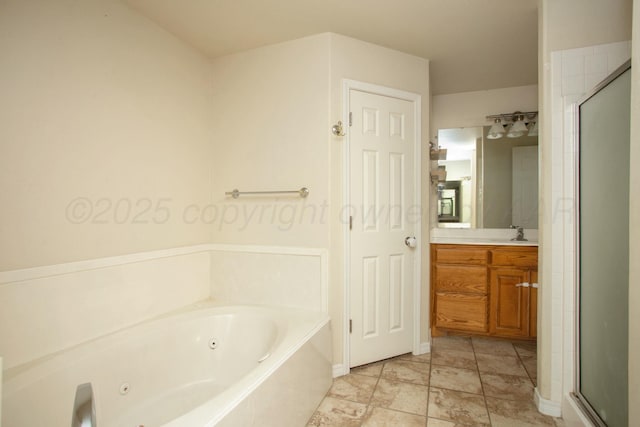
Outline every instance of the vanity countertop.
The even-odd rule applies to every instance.
[[[431,237],[431,243],[436,244],[457,244],[480,245],[494,245],[517,246],[538,246],[538,242],[533,240],[521,241],[512,241],[509,239],[500,239],[463,237]]]
[[[437,244],[458,244],[481,245],[529,246],[538,246],[538,230],[527,229],[524,234],[527,241],[518,241],[510,240],[516,236],[515,230],[507,229],[457,229],[435,228],[431,230],[430,243]]]

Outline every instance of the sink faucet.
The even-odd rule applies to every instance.
[[[511,229],[515,229],[517,230],[517,234],[516,237],[511,239],[513,241],[528,241],[528,239],[524,238],[524,231],[523,227],[514,225],[511,225],[510,227]]]

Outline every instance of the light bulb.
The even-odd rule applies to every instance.
[[[489,139],[498,139],[503,137],[505,133],[505,130],[501,123],[501,120],[498,118],[496,118],[494,123],[491,127],[487,135],[488,140]]]

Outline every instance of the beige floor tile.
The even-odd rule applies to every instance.
[[[533,427],[550,426],[555,427],[555,423],[553,418],[539,413],[535,405],[532,401],[515,401],[499,399],[487,397],[486,400],[493,427]]]
[[[379,377],[382,371],[384,365],[384,361],[379,361],[381,362],[376,362],[352,368],[350,371],[351,374],[356,374],[369,376],[374,377]]]
[[[479,395],[462,392],[431,387],[429,395],[428,416],[465,425],[470,425],[489,426],[489,420],[483,395]]]
[[[528,342],[518,342],[514,343],[514,347],[519,356],[523,357],[533,357],[537,356],[537,345],[532,342]]]
[[[371,427],[387,427],[391,426],[414,427],[425,427],[426,417],[387,409],[378,407],[370,407],[366,415],[362,426]]]
[[[335,379],[331,389],[309,421],[308,426],[347,427],[372,426],[397,426],[458,427],[481,426],[514,427],[543,426],[564,427],[563,420],[539,414],[532,400],[537,373],[536,342],[518,341],[511,342],[482,337],[435,337],[432,342],[432,352],[416,356],[408,354],[350,369],[352,374]]]
[[[331,397],[349,400],[358,402],[368,404],[373,393],[378,379],[364,375],[350,374],[335,379],[327,395]]]
[[[456,424],[455,422],[436,419],[434,418],[428,418],[427,421],[427,427],[457,427],[461,426],[460,424]]]
[[[525,377],[497,374],[481,373],[481,380],[485,396],[489,396],[509,400],[522,400],[531,401],[533,397],[533,385],[530,379]]]
[[[472,340],[473,347],[476,354],[481,353],[486,354],[506,356],[510,356],[514,357],[517,356],[516,352],[513,345],[510,341],[479,337],[473,337]]]
[[[433,365],[431,373],[430,385],[434,387],[442,388],[478,394],[482,394],[482,388],[478,371],[447,366],[439,366]]]
[[[329,397],[325,397],[316,411],[308,422],[307,426],[319,427],[321,426],[334,427],[338,426],[343,427],[359,427],[366,413],[367,405],[359,403],[342,400]]]
[[[530,377],[534,383],[535,385],[537,378],[537,358],[535,357],[525,356],[521,356],[520,359]]]
[[[398,359],[416,362],[430,363],[431,359],[431,353],[426,353],[419,355],[414,355],[410,353],[406,354],[398,357]]]
[[[476,358],[478,366],[480,372],[495,373],[528,377],[527,373],[521,363],[518,357],[502,356],[476,353]]]
[[[434,337],[432,340],[432,345],[434,349],[443,349],[463,351],[473,351],[473,349],[470,338],[462,337]]]
[[[464,351],[444,349],[434,349],[431,358],[431,363],[434,365],[442,365],[468,369],[477,369],[477,366],[474,353],[471,351]]]
[[[428,387],[426,386],[406,383],[395,381],[391,381],[381,378],[378,383],[371,401],[371,405],[425,416],[427,407]]]
[[[398,359],[394,359],[385,363],[381,376],[381,378],[384,378],[388,380],[405,382],[414,384],[429,385],[429,379],[430,365],[426,363],[412,362]]]
[[[563,419],[561,418],[554,418],[555,426],[558,427],[565,427],[565,423]]]

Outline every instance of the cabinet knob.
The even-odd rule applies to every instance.
[[[531,285],[527,282],[522,282],[524,283],[519,283],[514,286],[519,287],[525,287],[525,288],[530,286]]]

